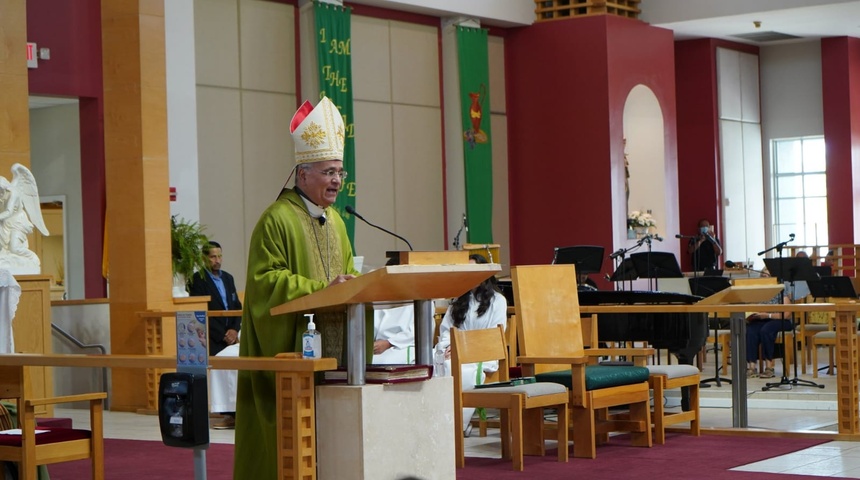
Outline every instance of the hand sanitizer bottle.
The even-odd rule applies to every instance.
[[[445,361],[445,348],[441,344],[437,344],[434,353],[434,368],[433,377],[442,377],[447,376],[447,373]]]
[[[315,359],[322,358],[321,347],[321,337],[320,332],[316,330],[313,320],[314,314],[305,314],[308,319],[308,324],[307,331],[304,332],[302,340],[303,349],[302,354],[302,358]]]

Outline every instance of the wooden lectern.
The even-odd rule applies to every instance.
[[[365,384],[365,307],[366,303],[411,300],[415,302],[415,338],[417,364],[432,364],[432,336],[434,331],[432,299],[459,296],[501,270],[498,264],[464,264],[439,265],[399,265],[383,267],[341,284],[330,287],[273,308],[271,314],[340,309],[347,309],[347,384],[316,386],[316,434],[317,470],[319,479],[372,479],[411,476],[427,479],[455,478],[454,426],[451,416],[459,413],[454,411],[452,377],[439,377],[420,382],[393,384]]]
[[[465,264],[444,265],[399,265],[382,267],[354,279],[316,292],[270,309],[272,315],[312,311],[329,311],[346,307],[347,313],[347,357],[348,385],[364,385],[365,351],[366,343],[365,332],[364,305],[368,303],[411,300],[415,302],[416,359],[418,364],[432,365],[432,336],[434,330],[432,300],[438,298],[450,298],[459,296],[500,271],[499,264]]]

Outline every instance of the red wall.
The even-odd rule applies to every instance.
[[[610,16],[596,16],[541,23],[511,32],[506,38],[506,68],[508,119],[511,250],[512,265],[551,262],[554,247],[579,244],[604,246],[608,255],[625,232],[623,157],[623,107],[629,92],[636,84],[644,84],[653,90],[663,110],[667,160],[675,162],[674,51],[672,33],[634,20]],[[669,198],[677,198],[677,179],[668,179]],[[611,268],[607,259],[602,272],[608,273]],[[613,208],[613,190],[618,203],[621,207]]]
[[[684,201],[679,204],[680,234],[694,235],[699,219],[706,218],[715,225],[717,232],[721,231],[720,207],[718,114],[716,90],[716,72],[715,49],[710,38],[677,42],[675,46],[678,132],[678,171],[680,179],[679,196]],[[681,262],[682,270],[688,271],[692,270],[689,257],[684,248]]]
[[[718,237],[724,237],[721,204],[719,122],[717,98],[716,49],[722,47],[758,55],[758,47],[711,39],[678,41],[675,45],[675,68],[678,129],[678,173],[681,180],[679,187],[679,222],[681,234],[694,235],[701,219],[708,219],[715,227]],[[681,257],[682,270],[691,271],[692,266],[684,244]]]
[[[29,89],[31,95],[78,97],[80,101],[80,120],[85,291],[86,298],[106,297],[106,284],[101,274],[105,197],[102,80],[101,35],[100,0],[27,0],[27,40],[51,49],[51,60],[40,60],[38,69],[29,69]]]
[[[860,236],[860,181],[858,177],[860,173],[860,81],[860,39],[847,37],[821,39],[822,57],[823,120],[826,145],[829,242],[834,243],[854,243]]]

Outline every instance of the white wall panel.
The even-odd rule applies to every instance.
[[[741,118],[745,122],[760,123],[761,119],[760,111],[759,90],[759,56],[740,52],[739,56],[740,74]]]
[[[444,250],[445,245],[442,203],[443,188],[442,183],[441,118],[441,113],[438,108],[394,105],[393,112],[394,156],[394,171],[396,204],[394,209],[397,232],[409,240],[416,250]]]
[[[438,29],[434,27],[398,22],[391,22],[390,32],[391,44],[392,88],[392,102],[397,103],[438,107],[441,103],[439,91]]]
[[[746,242],[747,228],[745,208],[746,204],[744,173],[744,151],[743,130],[741,122],[720,120],[720,139],[723,197],[724,201],[723,212],[726,226],[725,231],[716,233],[722,242],[724,251],[722,261],[729,260],[736,261],[745,260],[747,249]]]
[[[502,113],[506,112],[506,98],[505,93],[506,89],[505,74],[504,49],[504,38],[490,35],[488,38],[488,48],[490,92],[490,108],[493,113]]]
[[[243,89],[248,89],[287,93],[295,93],[295,49],[294,8],[290,5],[267,1],[245,1],[240,2],[239,17],[240,21],[241,73],[241,84]]]
[[[759,124],[743,123],[742,128],[744,157],[745,158],[743,176],[745,196],[746,254],[746,258],[754,258],[757,252],[763,250],[766,245],[766,234],[769,233],[765,223],[764,178],[762,166],[761,129]],[[731,182],[733,177],[729,177],[727,181]],[[742,255],[738,260],[745,260]]]
[[[717,48],[717,73],[719,114],[721,119],[742,120],[741,90],[740,57],[739,52],[722,48]]]
[[[353,92],[354,100],[368,100],[384,102],[390,102],[392,97],[391,88],[391,63],[389,21],[359,16],[352,16],[352,56]]]
[[[240,94],[238,90],[232,89],[200,86],[198,90],[197,122],[198,126],[200,223],[205,226],[207,235],[222,245],[224,256],[224,269],[234,275],[238,290],[244,290],[246,272],[247,244],[244,228],[244,213],[245,187],[243,183],[242,136]],[[186,193],[180,190],[177,194],[180,199]]]
[[[396,201],[394,183],[393,128],[392,105],[385,103],[354,101],[354,112],[357,125],[361,125],[360,132],[355,138],[356,152],[356,179],[358,183],[356,194],[356,210],[370,222],[405,236],[396,229],[394,210]],[[406,247],[401,244],[398,248],[397,239],[356,219],[355,240],[356,255],[363,255],[365,270],[381,267],[386,263],[385,252]]]
[[[201,85],[207,85],[239,87],[239,39],[238,6],[237,0],[194,0],[194,27],[196,51],[196,84]]]

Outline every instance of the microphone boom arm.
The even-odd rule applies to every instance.
[[[369,225],[401,240],[406,243],[410,251],[415,251],[410,243],[410,242],[403,237],[397,234],[386,229],[376,225],[368,221],[362,216],[356,212],[353,206],[347,205],[345,209],[347,213],[350,213],[364,222]]]

